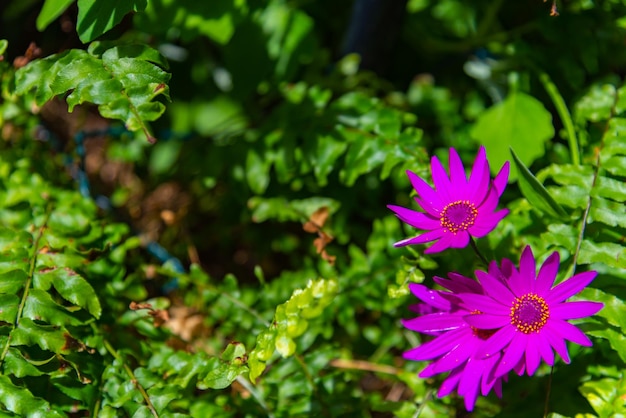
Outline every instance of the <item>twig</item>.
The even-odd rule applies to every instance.
[[[121,363],[124,369],[129,377],[141,394],[153,417],[160,418],[146,391],[137,379],[134,373],[119,354],[112,346],[108,340],[103,338],[103,343],[107,351],[117,360]]]
[[[351,369],[375,372],[396,375],[400,374],[402,371],[401,369],[390,366],[377,364],[362,360],[339,359],[335,359],[330,362],[330,366],[343,369]]]

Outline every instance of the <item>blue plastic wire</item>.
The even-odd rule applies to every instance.
[[[117,138],[124,134],[132,133],[123,127],[115,126],[109,128],[90,131],[80,131],[73,137],[76,145],[76,153],[79,158],[77,169],[72,170],[78,183],[78,189],[82,196],[95,199],[97,206],[105,210],[111,210],[110,200],[106,197],[101,195],[93,198],[88,177],[85,170],[85,160],[86,156],[85,145],[85,140],[95,137],[105,136],[109,136]],[[151,241],[146,244],[146,251],[163,264],[168,263],[176,273],[184,274],[186,271],[181,261],[177,258],[171,255],[165,248],[155,241]],[[179,285],[177,276],[162,285],[162,290],[166,295],[178,289]],[[171,132],[167,132],[163,137],[167,140],[186,140],[191,138],[192,134],[178,136]],[[73,167],[73,159],[69,156],[65,156],[64,161],[66,166]]]

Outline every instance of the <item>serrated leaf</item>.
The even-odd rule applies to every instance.
[[[4,373],[13,375],[14,376],[20,378],[27,376],[41,376],[45,372],[40,371],[37,367],[27,360],[23,356],[19,350],[13,347],[10,347],[4,360],[3,367]]]
[[[68,268],[54,268],[51,270],[41,270],[35,273],[34,279],[35,287],[48,290],[51,284],[62,298],[70,302],[87,310],[90,314],[96,318],[100,317],[102,310],[99,299],[92,286],[81,276],[73,270]]]
[[[26,282],[28,278],[26,271],[22,270],[10,270],[0,274],[0,294],[9,294],[14,295],[23,287]]]
[[[25,303],[22,315],[28,318],[39,321],[45,321],[54,325],[79,325],[84,323],[63,307],[59,305],[54,301],[49,293],[39,289],[31,289]]]
[[[156,60],[151,55],[145,52],[145,48],[137,47],[144,52],[137,54],[134,48],[116,48],[111,54],[107,51],[98,57],[81,50],[72,50],[40,60],[35,60],[16,72],[16,91],[21,94],[36,88],[36,102],[41,105],[55,96],[70,93],[66,98],[70,111],[77,105],[86,102],[97,104],[102,116],[123,121],[128,129],[133,131],[142,130],[147,133],[146,122],[154,121],[166,110],[162,103],[153,101],[159,94],[169,98],[169,89],[167,85],[170,75],[150,61]],[[129,57],[119,56],[123,53],[129,53]]]
[[[64,415],[52,409],[49,403],[42,399],[34,396],[28,389],[14,385],[11,381],[8,376],[0,375],[0,404],[4,405],[6,409],[20,416],[32,418],[62,418]]]
[[[518,178],[518,182],[521,192],[531,204],[535,208],[541,212],[555,218],[567,217],[567,213],[563,209],[550,195],[550,194],[523,163],[511,147],[510,152],[513,158],[514,163],[517,168],[519,174]]]
[[[36,23],[37,30],[42,31],[51,23],[61,15],[75,0],[45,0],[44,4],[37,18]]]
[[[11,346],[25,345],[30,346],[35,345],[39,346],[42,350],[47,350],[56,353],[68,353],[74,345],[75,341],[69,332],[62,327],[51,325],[42,325],[35,323],[31,318],[22,317],[17,328],[14,329],[11,335]]]
[[[16,319],[18,308],[20,302],[20,298],[13,294],[0,294],[0,321],[6,322],[10,324],[14,323]],[[2,280],[1,276],[0,280]]]
[[[579,264],[603,263],[610,266],[620,268],[626,268],[626,248],[614,243],[606,242],[596,243],[588,239],[584,239],[581,245],[578,263]]]
[[[545,153],[544,143],[555,135],[550,112],[536,99],[524,93],[515,92],[508,95],[504,101],[495,105],[480,115],[476,123],[470,131],[471,136],[486,147],[492,173],[496,174],[499,169],[508,159],[510,148],[514,149],[520,160],[527,166]],[[512,167],[508,182],[515,180],[518,172]]]
[[[120,22],[125,15],[133,11],[137,12],[145,9],[147,5],[147,0],[109,0],[105,1],[91,0],[78,0],[78,9],[79,9],[76,29],[80,39],[84,43],[90,42],[111,29]]]

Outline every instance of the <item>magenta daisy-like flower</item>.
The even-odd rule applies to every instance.
[[[475,313],[460,306],[455,293],[483,294],[483,288],[475,281],[455,273],[449,273],[450,281],[436,276],[434,280],[450,292],[427,289],[424,285],[412,284],[408,286],[415,296],[424,303],[411,308],[415,311],[427,313],[416,318],[403,321],[403,325],[411,330],[430,335],[436,335],[434,339],[404,353],[406,359],[418,361],[432,361],[418,376],[425,378],[442,373],[450,372],[442,384],[438,392],[439,397],[446,396],[456,389],[457,393],[464,398],[467,411],[472,411],[479,393],[485,396],[493,389],[500,398],[502,394],[502,376],[495,376],[495,370],[500,356],[497,354],[484,359],[476,357],[475,354],[493,333],[470,326],[464,319],[465,316]]]
[[[594,315],[604,306],[601,302],[579,301],[566,302],[567,299],[583,290],[596,276],[595,270],[578,274],[553,287],[559,267],[559,256],[557,252],[552,253],[541,266],[537,274],[535,260],[531,249],[528,245],[522,253],[518,271],[510,260],[504,259],[499,270],[503,277],[498,277],[490,272],[476,271],[476,275],[484,290],[484,294],[468,293],[457,295],[465,308],[480,311],[480,314],[466,315],[463,319],[470,325],[478,329],[492,330],[499,329],[474,353],[477,358],[487,359],[493,356],[500,357],[494,374],[501,377],[513,369],[520,375],[525,371],[529,376],[535,373],[542,358],[550,367],[555,363],[554,350],[566,363],[570,362],[565,340],[584,346],[592,346],[591,341],[581,330],[566,321]]]
[[[426,182],[411,171],[406,172],[418,196],[414,199],[425,212],[419,212],[395,205],[387,205],[402,221],[418,229],[427,231],[417,236],[397,242],[394,246],[403,246],[413,244],[420,244],[437,241],[424,252],[433,253],[442,251],[447,248],[462,248],[468,245],[470,236],[480,238],[492,231],[503,217],[509,212],[505,209],[494,211],[507,183],[509,172],[509,162],[505,163],[495,178],[491,179],[485,149],[481,145],[468,180],[464,167],[458,154],[452,147],[449,151],[449,177],[437,157],[433,156],[431,160],[431,171],[435,189],[431,188]]]

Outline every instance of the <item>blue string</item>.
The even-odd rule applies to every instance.
[[[79,192],[85,197],[92,198],[91,187],[85,169],[85,160],[86,156],[85,147],[85,140],[93,137],[108,136],[118,138],[124,134],[132,133],[122,126],[113,126],[108,128],[90,131],[80,131],[73,137],[76,145],[76,152],[79,158],[78,167],[76,170],[72,170],[75,178],[77,180]],[[163,264],[169,263],[174,271],[183,275],[186,271],[183,265],[179,259],[171,255],[165,248],[155,241],[149,241],[146,246],[147,252]],[[158,136],[166,140],[178,140],[185,141],[192,138],[193,134],[178,134],[172,131],[165,131],[163,136]],[[162,286],[162,290],[166,295],[178,289],[179,285],[178,277],[173,277]],[[109,199],[105,196],[99,195],[93,199],[99,207],[104,210],[111,210],[112,206]],[[73,167],[71,156],[65,156],[64,159],[66,166]]]

